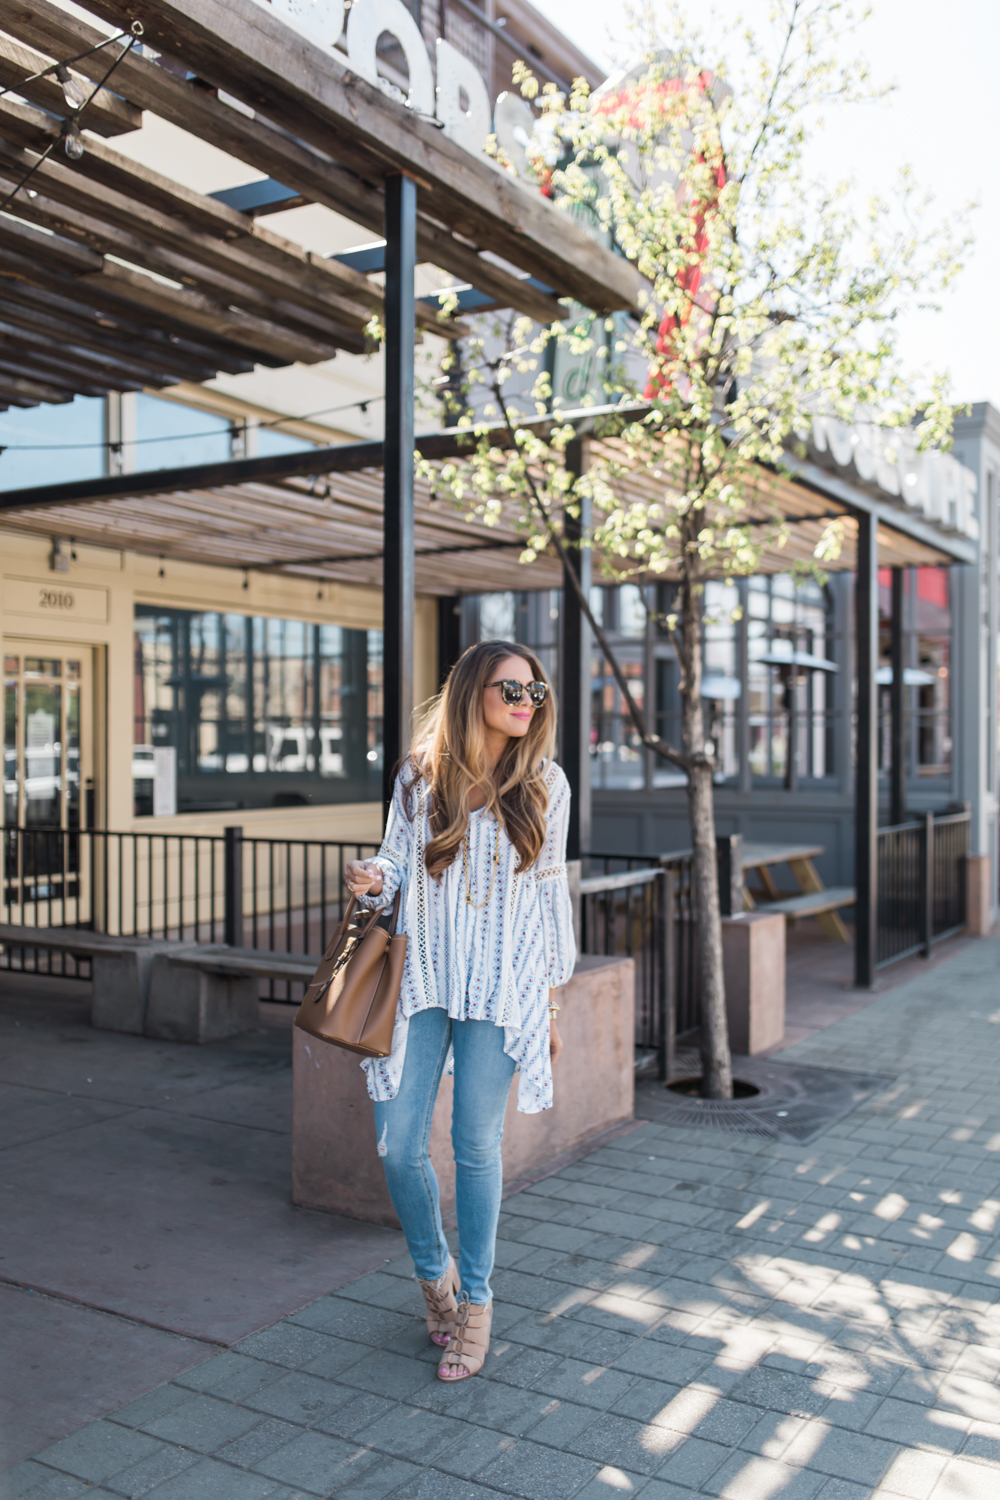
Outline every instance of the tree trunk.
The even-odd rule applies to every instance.
[[[732,1098],[732,1070],[725,996],[713,798],[712,772],[708,767],[699,766],[689,774],[688,799],[693,848],[694,915],[696,936],[696,970],[700,983],[702,1090],[705,1097],[716,1099]]]
[[[705,758],[704,714],[701,693],[703,641],[701,587],[690,577],[680,580],[683,631],[680,640],[683,673],[681,687],[684,749],[695,761],[688,774],[687,790],[693,851],[693,899],[696,940],[696,970],[700,986],[702,1091],[705,1098],[732,1099],[732,1070],[725,995],[714,810],[712,766]]]

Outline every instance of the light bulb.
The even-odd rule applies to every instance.
[[[61,83],[65,100],[70,109],[78,110],[86,103],[88,95],[87,86],[81,78],[74,76],[64,64],[60,64],[55,70],[57,79]]]
[[[68,121],[64,129],[63,136],[63,143],[65,154],[72,160],[79,160],[85,153],[85,149],[77,123],[73,121]]]

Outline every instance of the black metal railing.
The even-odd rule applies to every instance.
[[[919,820],[882,829],[878,833],[878,911],[875,967],[882,967],[918,953],[929,955],[935,943],[961,930],[967,922],[966,863],[969,850],[971,818],[968,811],[946,815],[924,814]]]
[[[116,935],[223,943],[271,951],[318,955],[343,912],[345,863],[375,853],[375,843],[247,837],[235,826],[220,834],[3,829],[0,921],[14,926],[80,928]],[[636,963],[636,1046],[639,1056],[655,1061],[661,1078],[672,1071],[674,1042],[697,1031],[700,1020],[691,852],[658,855],[587,854],[578,907],[583,954],[632,956]],[[971,816],[965,811],[882,829],[878,836],[878,891],[877,965],[881,967],[931,947],[966,924],[966,865]],[[23,944],[0,950],[0,968],[88,978],[90,965]],[[720,896],[725,915],[741,908],[741,853],[738,837],[719,839]],[[280,983],[261,993],[294,1002],[302,986]]]
[[[375,843],[246,837],[236,826],[216,835],[175,832],[117,832],[101,830],[3,829],[3,861],[0,921],[17,926],[79,928],[117,936],[158,938],[200,943],[218,942],[293,953],[320,953],[343,910],[343,870],[348,859],[368,857],[378,849]],[[35,949],[7,947],[0,957],[0,968],[25,968],[72,977],[89,977],[88,967]]]
[[[699,1026],[699,1007],[696,981],[691,853],[685,852],[651,856],[632,856],[592,852],[586,857],[587,874],[580,882],[580,947],[583,954],[634,957],[636,964],[635,1044],[638,1064],[655,1058],[658,1077],[672,1076],[676,1041]]]
[[[631,957],[635,963],[635,1042],[638,1060],[644,1061],[655,1055],[659,1076],[665,1076],[670,1052],[670,943],[669,939],[671,888],[665,872],[656,866],[585,877],[580,880],[580,953],[587,955]]]

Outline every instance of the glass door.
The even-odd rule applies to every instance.
[[[4,644],[4,921],[73,921],[69,906],[77,906],[80,896],[80,832],[89,826],[87,793],[93,784],[92,743],[92,652],[87,648],[6,640]]]

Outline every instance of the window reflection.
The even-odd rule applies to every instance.
[[[172,748],[176,755],[178,810],[200,810],[377,799],[381,773],[382,640],[380,631],[355,630],[295,620],[137,606],[135,616],[135,719],[133,769],[136,815],[152,814],[156,748]]]
[[[798,580],[788,574],[749,579],[747,593],[749,763],[753,777],[792,786],[803,780],[816,781],[831,777],[834,767],[834,678],[839,669],[834,641],[832,600],[827,589],[810,579]]]
[[[952,760],[951,713],[951,634],[950,577],[947,568],[905,568],[903,582],[903,706],[904,750],[908,776],[924,781],[950,779]],[[892,570],[879,569],[880,658],[877,679],[879,687],[879,767],[886,772],[891,763],[891,697],[892,671],[890,635]]]

